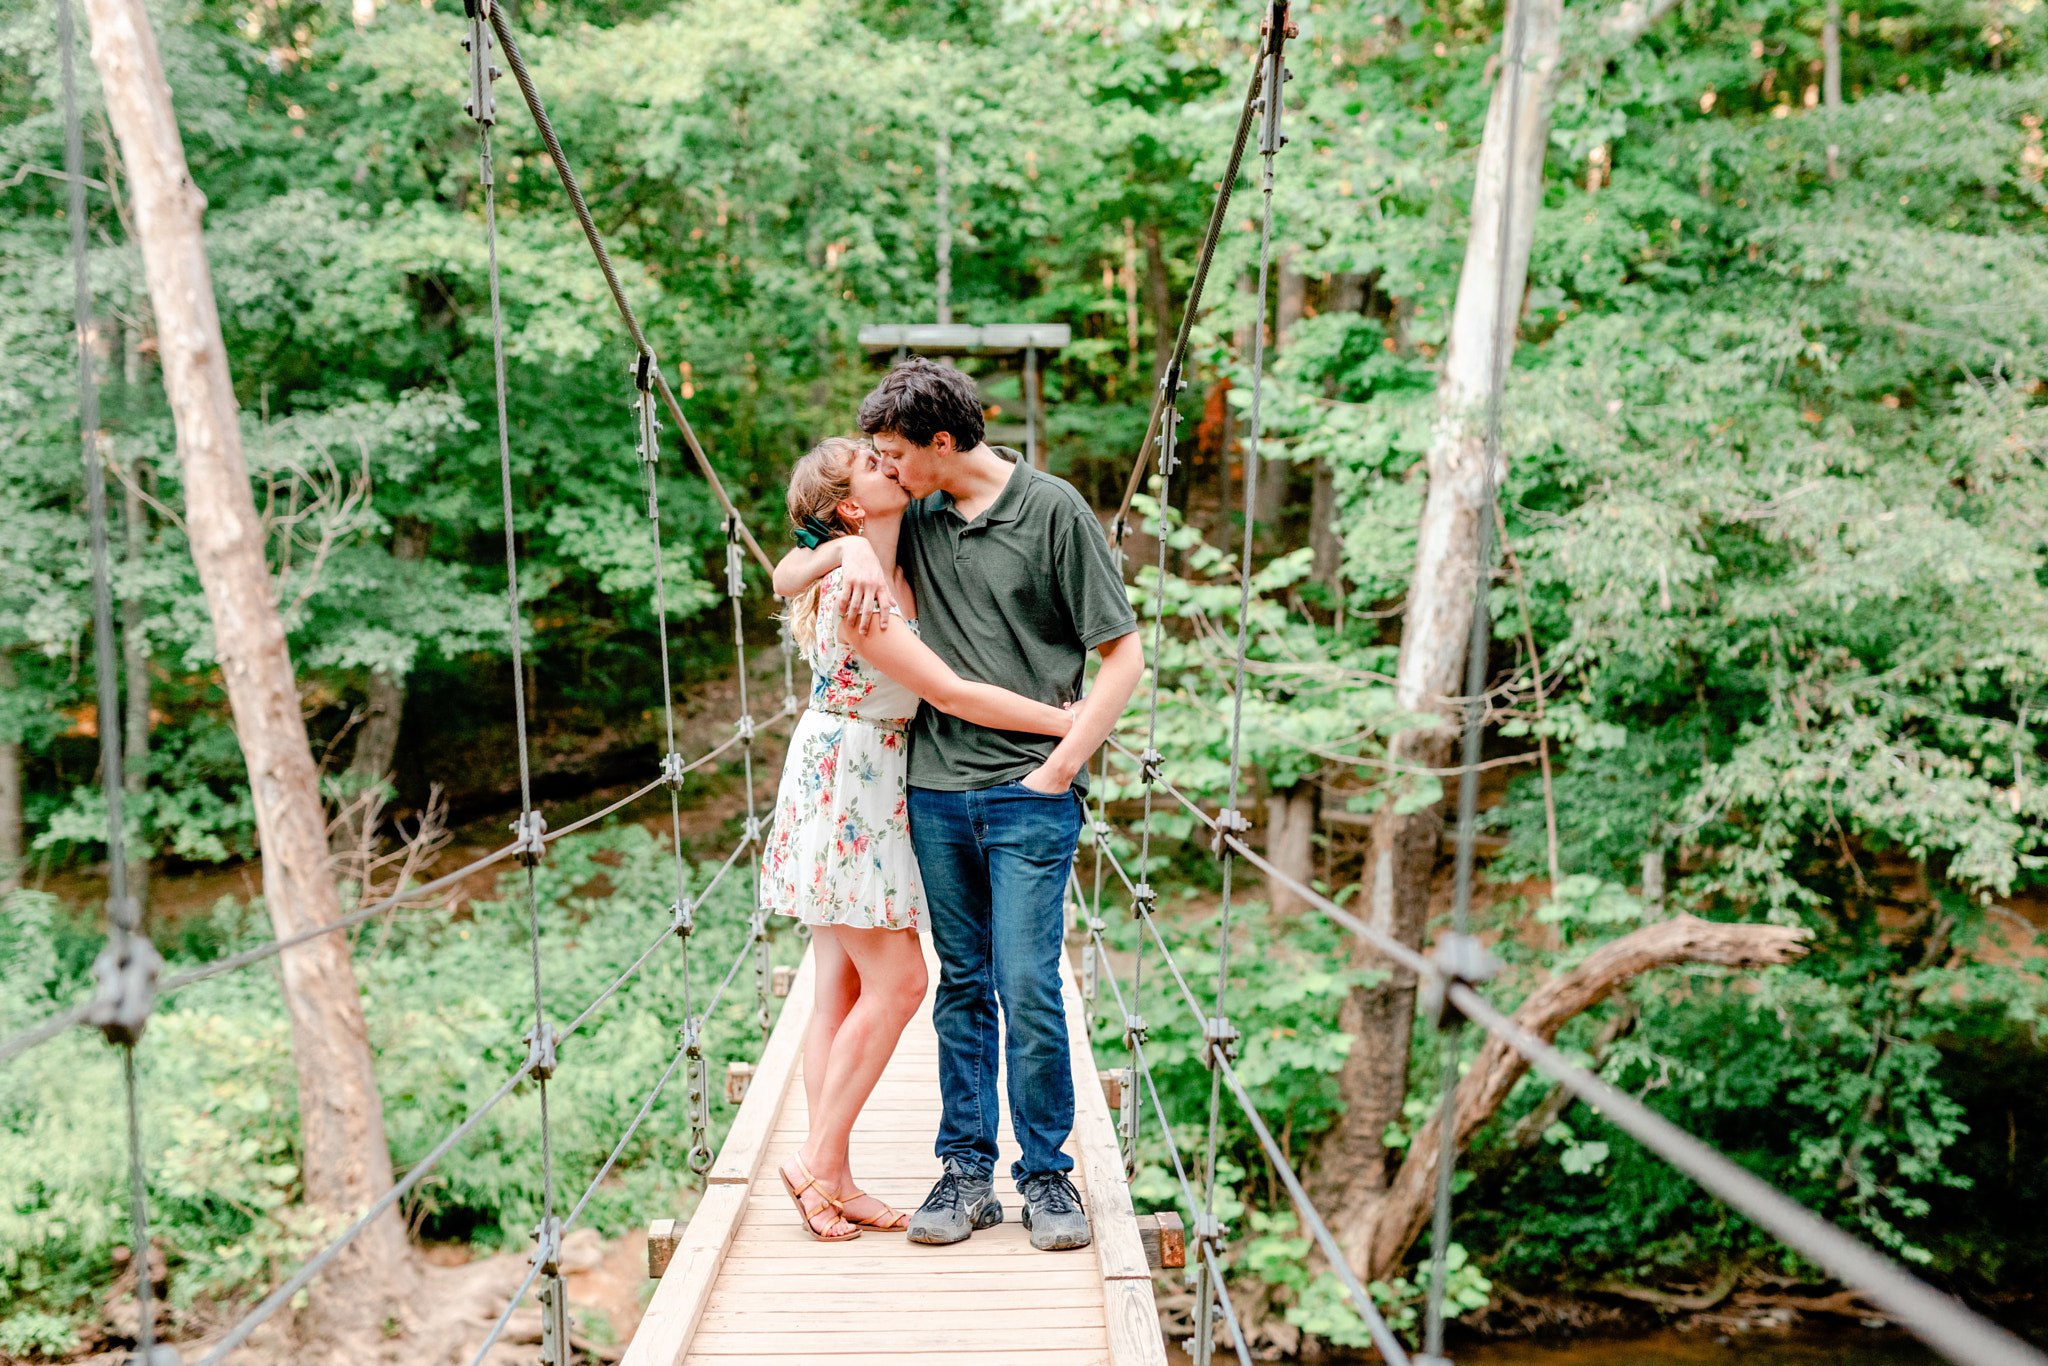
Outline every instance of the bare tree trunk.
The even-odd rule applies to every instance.
[[[21,761],[21,746],[18,737],[0,737],[0,897],[20,887],[25,858]],[[11,661],[4,652],[0,652],[0,690],[11,690],[16,682]]]
[[[1268,815],[1266,847],[1268,858],[1280,872],[1305,885],[1314,880],[1314,836],[1316,825],[1316,801],[1313,785],[1301,782],[1292,789],[1265,799]],[[1273,915],[1293,915],[1306,909],[1306,903],[1284,883],[1270,876],[1267,880],[1269,908]]]
[[[139,815],[147,784],[149,761],[151,683],[148,666],[148,651],[143,625],[145,603],[137,581],[143,569],[147,532],[145,507],[141,495],[142,466],[139,458],[123,482],[124,574],[121,633],[125,687],[125,732],[122,759],[126,811]],[[130,841],[126,888],[141,914],[148,913],[150,858],[146,839]]]
[[[1584,964],[1538,988],[1515,1014],[1517,1024],[1548,1042],[1565,1024],[1644,972],[1680,963],[1709,963],[1745,969],[1784,963],[1803,954],[1811,932],[1798,927],[1710,922],[1683,915],[1639,929],[1597,950]],[[1378,1279],[1390,1272],[1430,1218],[1440,1144],[1438,1120],[1432,1117],[1407,1145],[1407,1156],[1384,1200],[1362,1275]],[[1488,1037],[1476,1061],[1457,1086],[1456,1143],[1461,1152],[1475,1133],[1498,1109],[1530,1064],[1500,1039]]]
[[[1314,464],[1311,503],[1310,543],[1313,557],[1310,577],[1325,588],[1333,605],[1341,602],[1341,543],[1336,523],[1337,512],[1334,475],[1326,460],[1319,457]]]
[[[1155,388],[1170,358],[1178,325],[1172,313],[1170,299],[1170,285],[1159,225],[1147,224],[1143,231],[1143,242],[1147,265],[1146,300],[1154,331],[1154,354],[1153,381]]]
[[[1841,85],[1840,0],[1827,0],[1821,38],[1823,62],[1823,105],[1831,125],[1842,104]],[[1839,147],[1831,139],[1826,149],[1828,178],[1832,180],[1840,178]]]
[[[1449,701],[1461,692],[1488,481],[1485,416],[1504,299],[1511,309],[1520,303],[1540,200],[1548,121],[1560,56],[1561,0],[1518,0],[1503,30],[1503,61],[1493,86],[1476,165],[1468,240],[1438,388],[1435,434],[1427,462],[1429,482],[1396,670],[1396,701],[1402,711],[1437,717],[1436,722],[1399,733],[1389,747],[1389,757],[1428,768],[1444,767],[1451,755],[1454,713]],[[1361,1269],[1379,1242],[1379,1214],[1387,1188],[1382,1132],[1400,1115],[1414,1010],[1415,979],[1358,940],[1353,965],[1388,972],[1383,984],[1353,989],[1340,1018],[1357,1039],[1339,1076],[1344,1113],[1322,1143],[1318,1201],[1353,1266]],[[1443,815],[1435,804],[1404,814],[1390,800],[1374,823],[1369,920],[1407,945],[1419,947],[1441,835]],[[1505,51],[1519,28],[1523,44],[1523,75],[1513,80]],[[1502,218],[1512,202],[1505,249],[1502,253]]]
[[[372,671],[369,681],[366,716],[358,736],[349,772],[366,781],[382,781],[391,775],[401,729],[406,686],[405,679],[382,669]],[[424,560],[430,534],[428,524],[416,518],[404,517],[396,520],[391,549],[392,560],[404,566]]]
[[[1285,349],[1294,329],[1304,316],[1306,297],[1306,281],[1296,267],[1296,251],[1289,247],[1281,253],[1276,274],[1277,310],[1269,359]],[[1257,516],[1261,525],[1272,528],[1286,505],[1293,465],[1284,455],[1270,455],[1262,461],[1257,492]],[[1279,443],[1271,443],[1265,449],[1279,451]]]
[[[186,495],[186,529],[207,602],[239,742],[245,754],[262,852],[265,901],[280,938],[337,917],[341,908],[328,866],[324,819],[285,632],[275,602],[240,437],[239,421],[201,229],[204,197],[191,179],[152,28],[140,0],[88,0],[94,58],[130,179],[133,209],[159,338],[159,360],[174,416]],[[328,935],[279,956],[283,992],[292,1023],[307,1202],[339,1219],[360,1211],[391,1187],[392,1176],[379,1095],[346,938]],[[331,1344],[333,1331],[382,1321],[407,1254],[403,1226],[395,1209],[355,1242],[328,1274],[315,1309]]]

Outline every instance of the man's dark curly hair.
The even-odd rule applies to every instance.
[[[957,450],[970,450],[982,442],[985,430],[981,400],[972,379],[958,370],[923,358],[909,358],[895,365],[862,403],[857,420],[862,431],[871,436],[882,433],[894,434],[917,446],[930,446],[939,432],[950,432]]]

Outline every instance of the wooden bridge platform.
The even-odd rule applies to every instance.
[[[807,1132],[801,1046],[813,999],[812,958],[807,953],[707,1184],[624,1358],[626,1366],[823,1366],[1166,1366],[1150,1273],[1123,1173],[1113,1121],[1098,1080],[1081,1002],[1070,971],[1062,973],[1077,1102],[1076,1128],[1066,1147],[1094,1227],[1094,1246],[1069,1252],[1036,1252],[1018,1220],[1022,1205],[1006,1173],[1016,1151],[1005,1104],[996,1184],[1006,1221],[949,1248],[914,1245],[900,1234],[867,1233],[848,1244],[822,1244],[805,1237],[776,1170]],[[940,1106],[929,992],[853,1132],[853,1169],[866,1190],[900,1209],[915,1209],[941,1171],[933,1151]],[[933,984],[939,973],[927,938],[925,947]]]

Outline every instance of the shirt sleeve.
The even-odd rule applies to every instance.
[[[1124,584],[1097,520],[1076,491],[1067,488],[1061,502],[1062,511],[1054,548],[1059,592],[1084,649],[1091,650],[1136,630],[1137,622]]]

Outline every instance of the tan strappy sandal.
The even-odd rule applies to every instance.
[[[901,1233],[906,1231],[910,1220],[910,1215],[897,1211],[884,1201],[881,1213],[869,1219],[855,1219],[846,1213],[845,1206],[852,1201],[863,1197],[865,1193],[857,1190],[843,1197],[836,1197],[825,1193],[821,1185],[818,1190],[835,1207],[841,1220],[854,1228],[887,1233]]]
[[[801,1185],[793,1185],[784,1169],[778,1165],[778,1178],[796,1205],[803,1230],[815,1241],[833,1243],[853,1240],[861,1237],[860,1226],[853,1221],[845,1219],[836,1200],[809,1170],[798,1152],[792,1158],[805,1179]],[[828,1211],[834,1216],[832,1222],[849,1224],[849,1232],[838,1234],[822,1233],[814,1224],[814,1219]],[[825,1206],[817,1211],[808,1210],[802,1199],[802,1194],[814,1188],[825,1202]]]

